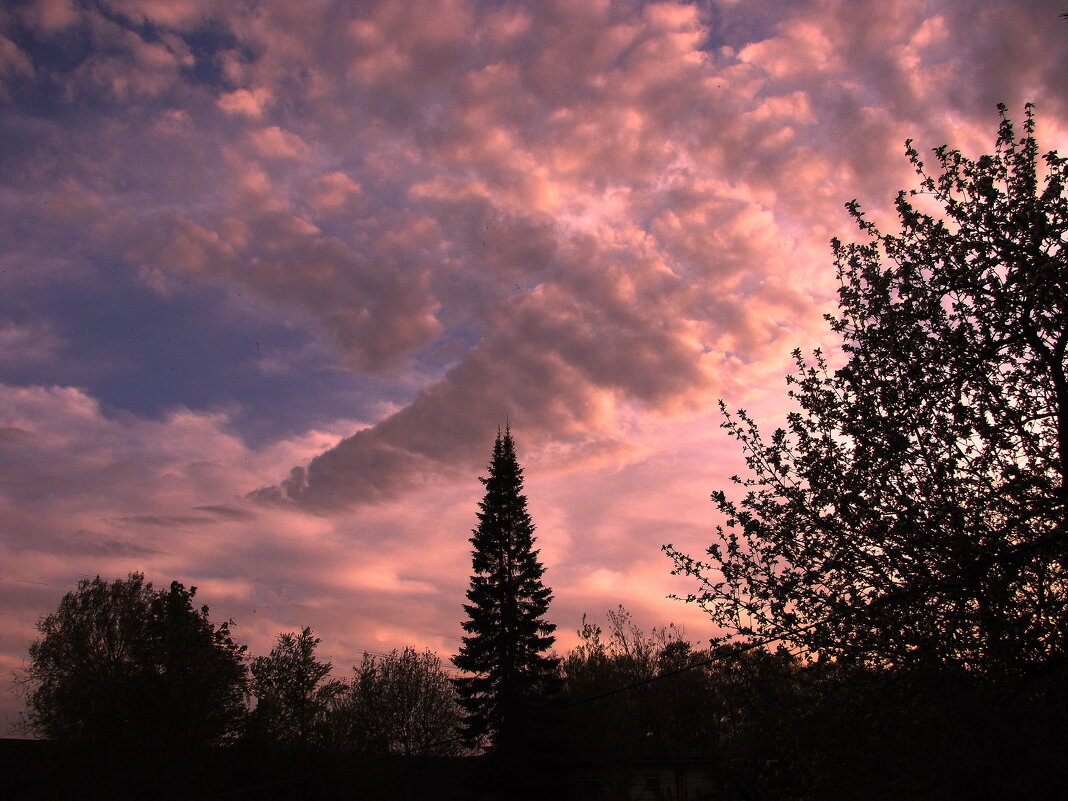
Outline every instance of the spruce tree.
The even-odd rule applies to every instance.
[[[473,573],[464,608],[469,619],[462,625],[468,635],[453,662],[461,670],[473,675],[455,680],[465,718],[458,730],[470,744],[490,744],[498,753],[515,753],[528,746],[539,725],[544,699],[558,688],[558,659],[545,654],[553,646],[555,625],[543,620],[553,595],[542,581],[544,570],[534,546],[534,529],[523,492],[523,472],[518,462],[510,429],[498,430],[487,478],[479,478],[486,488],[471,541],[473,548]]]

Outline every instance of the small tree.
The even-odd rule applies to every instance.
[[[470,743],[481,744],[487,741],[504,754],[517,752],[529,736],[542,700],[559,686],[557,675],[559,660],[544,653],[553,646],[555,626],[544,620],[552,595],[542,580],[544,569],[534,548],[534,529],[523,492],[523,474],[518,462],[509,428],[498,432],[487,478],[479,478],[486,488],[478,515],[479,525],[473,532],[473,574],[464,609],[468,617],[462,628],[468,633],[453,664],[473,676],[455,680],[465,716],[460,732]]]
[[[332,669],[331,663],[318,662],[314,654],[320,639],[313,636],[310,628],[306,627],[299,633],[291,632],[278,635],[277,643],[268,656],[255,657],[251,666],[251,691],[256,700],[256,707],[250,717],[250,735],[283,745],[313,748],[321,745],[331,702],[345,690],[343,682],[326,680]]]
[[[49,739],[76,744],[149,743],[160,741],[175,747],[217,741],[234,735],[243,720],[246,683],[243,648],[231,640],[228,623],[211,625],[206,605],[197,610],[191,605],[196,590],[173,581],[167,591],[155,591],[140,573],[133,573],[125,580],[84,579],[62,599],[57,610],[41,619],[37,626],[42,637],[30,646],[29,691],[26,721],[31,731]]]
[[[454,755],[462,750],[454,731],[460,722],[460,712],[454,687],[438,656],[430,651],[418,652],[411,646],[399,651],[395,650],[380,658],[366,653],[361,664],[354,668],[351,682],[337,704],[334,720],[339,741],[368,753],[385,754]]]
[[[1067,161],[1054,153],[1039,158],[1030,105],[1021,140],[1003,114],[994,154],[972,160],[942,146],[935,151],[939,174],[930,177],[911,142],[905,145],[921,186],[896,198],[901,233],[885,235],[863,216],[855,201],[847,206],[869,242],[833,245],[840,283],[838,316],[827,319],[842,338],[847,362],[832,373],[819,350],[809,364],[796,352],[797,373],[787,380],[799,409],[788,416],[788,428],[765,440],[744,410],[724,424],[742,446],[752,477],[734,480],[748,490],[739,501],[715,492],[713,499],[728,521],[702,562],[668,547],[676,572],[694,576],[701,586],[688,600],[698,603],[729,633],[745,638],[775,638],[840,661],[879,666],[935,665],[979,673],[1011,673],[1064,655],[1068,631],[1068,545],[1065,522],[1068,505],[1068,278]],[[917,197],[941,207],[942,216],[930,215],[913,204]]]

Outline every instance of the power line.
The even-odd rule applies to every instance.
[[[721,646],[718,653],[714,653],[706,659],[694,662],[677,669],[645,678],[617,688],[565,704],[554,711],[563,712],[680,675],[687,672],[729,659],[775,642],[798,636],[831,621],[834,615],[830,613],[806,625],[790,629],[777,634],[749,640],[731,647]],[[233,796],[248,792],[360,767],[420,752],[459,741],[464,738],[457,735],[414,748],[410,748],[401,753],[387,754],[324,770],[305,773],[289,778],[196,798],[192,801],[202,801]],[[901,588],[896,592],[888,593],[883,599],[907,597],[922,588]],[[934,588],[951,582],[944,580],[932,583]],[[932,590],[932,584],[925,589]]]
[[[604,692],[559,706],[555,711],[562,712],[677,676],[683,673],[733,658],[739,655],[779,640],[805,632],[826,621],[820,620],[800,628],[758,640],[753,640],[715,654],[706,659],[695,662],[674,670],[659,674]],[[461,741],[461,736],[455,735],[397,753],[393,753],[366,758],[356,762],[286,778],[193,798],[192,801],[204,801],[235,796],[246,793],[362,767],[396,758],[410,756],[420,752]]]
[[[728,651],[722,650],[706,659],[691,663],[675,670],[662,673],[592,696],[577,700],[559,707],[560,712],[581,706],[679,675],[683,673],[728,659],[785,638],[802,633],[817,626],[824,621],[818,621],[803,627],[776,636],[772,636],[759,640],[751,641],[735,646]]]

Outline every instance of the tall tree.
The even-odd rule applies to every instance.
[[[84,579],[62,599],[56,611],[42,618],[37,627],[42,636],[30,646],[29,686],[27,722],[33,732],[53,740],[75,744],[151,743],[164,740],[171,749],[233,737],[243,720],[247,673],[243,660],[244,648],[231,640],[228,623],[210,624],[207,607],[193,608],[195,590],[173,581],[168,590],[157,591],[137,572],[123,580]]]
[[[832,243],[840,282],[838,315],[827,319],[843,341],[845,364],[832,372],[819,350],[810,363],[795,351],[797,373],[787,379],[799,408],[767,441],[744,411],[724,425],[740,443],[752,475],[734,480],[747,490],[739,500],[719,491],[712,496],[727,522],[704,560],[667,548],[679,572],[698,578],[699,588],[690,598],[741,639],[777,637],[813,653],[868,666],[930,665],[1004,676],[1064,655],[1068,639],[1068,375],[1065,362],[1068,345],[1068,161],[1052,152],[1040,158],[1031,106],[1027,107],[1023,138],[1017,138],[1004,110],[994,153],[973,160],[945,147],[936,148],[937,174],[929,175],[910,141],[905,152],[919,175],[919,188],[897,195],[900,234],[883,233],[852,203],[846,205],[868,241],[857,244]]]
[[[25,676],[29,688],[26,722],[32,732],[69,748],[58,775],[76,783],[78,793],[93,799],[97,790],[84,784],[84,771],[92,769],[101,797],[180,797],[194,777],[207,768],[198,757],[203,746],[231,742],[244,722],[246,694],[245,648],[232,641],[228,623],[211,624],[207,606],[193,607],[195,590],[173,581],[167,590],[156,590],[137,572],[122,580],[83,579],[61,601],[56,611],[42,618],[36,627],[42,636],[30,646],[30,664]]]
[[[542,582],[544,570],[534,546],[534,529],[523,492],[523,472],[518,462],[509,428],[498,432],[487,478],[480,478],[486,489],[477,517],[479,522],[471,537],[473,573],[464,608],[468,618],[463,627],[468,634],[453,661],[457,668],[473,675],[455,680],[465,717],[460,732],[470,743],[488,743],[500,753],[511,754],[523,748],[545,697],[558,689],[558,659],[545,653],[554,645],[554,625],[544,619],[553,594]]]

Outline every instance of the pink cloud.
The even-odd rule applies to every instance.
[[[262,157],[268,159],[298,159],[306,154],[307,147],[300,137],[277,126],[271,126],[248,133],[249,139],[255,151]]]
[[[847,13],[836,3],[795,10],[766,38],[712,54],[700,48],[709,34],[693,6],[665,3],[634,9],[606,2],[573,9],[551,4],[482,18],[466,3],[456,3],[413,22],[390,3],[371,6],[358,18],[234,17],[234,29],[263,53],[230,75],[242,84],[219,99],[222,109],[264,120],[224,151],[225,214],[138,219],[122,236],[137,244],[126,252],[148,266],[244,287],[299,312],[359,370],[401,370],[429,352],[454,353],[410,406],[296,472],[280,494],[338,504],[391,496],[460,455],[470,461],[476,421],[510,412],[528,417],[534,438],[602,439],[616,407],[636,402],[651,412],[672,414],[706,402],[732,375],[710,375],[709,365],[755,364],[819,327],[819,312],[831,298],[825,247],[844,199],[858,188],[871,195],[906,172],[894,150],[904,126],[876,107],[827,104],[832,83],[855,96],[854,73],[865,75],[857,42],[877,50],[912,48],[911,61],[878,63],[883,75],[868,86],[891,106],[914,107],[903,71],[939,47],[938,25],[913,7],[867,15]],[[267,115],[265,100],[300,93],[316,131],[297,119]],[[848,132],[831,151],[815,145],[835,124]],[[457,328],[480,338],[478,346],[456,344]],[[708,355],[719,348],[742,357],[740,363]],[[334,233],[340,210],[348,212],[345,234]],[[316,52],[315,70],[294,70]],[[332,169],[339,154],[348,152],[346,170]],[[530,375],[552,392],[528,390]],[[789,288],[804,275],[805,290]]]
[[[854,234],[841,204],[857,196],[883,221],[895,190],[911,182],[901,142],[989,147],[996,102],[1038,101],[1042,130],[1064,139],[1068,37],[1046,3],[807,2],[718,4],[614,2],[349,4],[123,2],[108,3],[112,15],[59,2],[29,4],[19,17],[44,39],[81,25],[94,47],[85,62],[64,73],[0,37],[0,73],[9,91],[33,80],[81,115],[75,127],[16,110],[11,124],[27,144],[7,169],[0,207],[19,235],[17,251],[2,254],[4,286],[16,289],[78,268],[84,252],[134,272],[161,294],[179,280],[237,291],[338,354],[338,367],[402,387],[373,420],[343,420],[254,449],[228,432],[227,416],[179,409],[159,421],[105,415],[84,390],[9,386],[0,390],[7,472],[0,490],[11,533],[0,544],[4,564],[17,566],[0,588],[13,633],[0,641],[5,667],[23,658],[34,620],[85,570],[116,575],[142,565],[156,580],[189,580],[261,650],[283,626],[314,625],[335,662],[351,664],[353,649],[421,643],[451,649],[468,568],[466,539],[492,432],[509,417],[519,437],[564,641],[581,616],[628,602],[647,624],[685,617],[695,639],[708,636],[698,616],[662,600],[675,586],[657,549],[664,541],[699,551],[714,526],[706,496],[738,468],[736,451],[717,432],[716,396],[776,421],[790,349],[828,343],[821,316],[835,302],[827,239]],[[6,359],[48,359],[64,347],[51,328],[2,323]],[[184,36],[208,22],[233,38],[202,65]],[[281,374],[295,354],[276,352],[259,367]],[[83,112],[98,96],[114,106],[95,115]],[[203,65],[219,71],[211,82],[190,77]]]
[[[0,388],[0,450],[9,469],[0,478],[0,506],[7,522],[0,546],[6,568],[0,580],[5,637],[0,643],[0,662],[6,670],[23,664],[33,625],[81,575],[121,576],[137,568],[159,583],[176,578],[199,587],[215,618],[236,618],[238,637],[263,654],[279,631],[308,624],[324,635],[324,654],[343,670],[360,659],[358,649],[386,649],[412,643],[428,645],[447,655],[455,648],[469,563],[468,537],[481,488],[473,471],[450,483],[426,482],[407,497],[366,508],[356,515],[311,516],[292,509],[251,507],[239,497],[242,488],[323,447],[336,432],[315,432],[254,451],[224,432],[226,417],[178,411],[163,421],[104,417],[93,399],[73,388]],[[594,569],[613,571],[622,582],[652,593],[634,605],[644,621],[672,613],[661,597],[670,587],[654,543],[642,538],[649,511],[630,502],[659,481],[674,485],[678,477],[654,465],[627,467],[634,460],[602,460],[597,475],[576,482],[574,475],[555,478],[545,469],[558,456],[543,451],[542,460],[528,459],[532,508],[558,600],[554,612],[567,642],[582,613],[614,607],[617,588],[590,585],[586,577]],[[599,519],[598,529],[580,528],[567,499],[590,491],[590,487],[606,481],[612,494],[584,504],[585,513]],[[664,512],[663,526],[687,511],[682,507]],[[635,446],[642,447],[643,433],[635,428]],[[7,712],[13,715],[17,704],[8,697]],[[627,513],[612,512],[622,500]]]
[[[0,366],[12,367],[21,365],[47,363],[55,357],[66,343],[49,322],[39,321],[24,325],[19,325],[9,321],[0,320]]]
[[[38,0],[38,2],[25,5],[18,9],[18,14],[22,23],[38,31],[46,36],[50,36],[76,23],[83,16],[72,0]]]
[[[343,172],[335,171],[317,178],[313,182],[306,198],[306,202],[316,214],[327,216],[355,210],[352,205],[361,195],[362,190],[359,183]]]
[[[240,114],[255,118],[259,118],[263,116],[265,108],[271,100],[271,93],[264,89],[249,89],[243,88],[221,95],[216,102],[221,110],[231,114]]]

